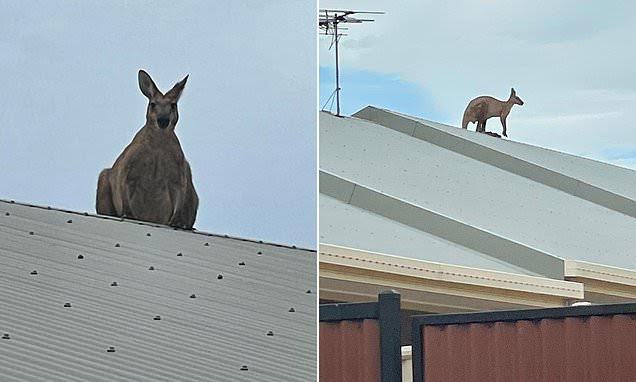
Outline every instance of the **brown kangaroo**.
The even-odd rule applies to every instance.
[[[470,101],[464,113],[462,121],[462,128],[467,129],[468,123],[472,123],[477,122],[476,132],[486,133],[486,120],[492,117],[499,116],[503,129],[503,136],[507,137],[506,124],[506,119],[514,104],[523,105],[524,103],[516,94],[514,88],[511,88],[510,98],[506,101],[501,101],[489,96],[480,96]]]
[[[138,132],[130,143],[116,160],[112,168],[105,169],[100,173],[97,187],[96,208],[98,214],[130,218],[188,229],[193,228],[198,206],[198,197],[193,185],[190,166],[186,160],[178,139],[174,131],[178,118],[177,103],[187,81],[188,75],[164,95],[159,90],[149,75],[141,69],[138,74],[139,89],[149,100],[146,113],[146,123]]]

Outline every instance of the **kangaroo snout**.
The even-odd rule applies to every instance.
[[[167,128],[169,124],[170,120],[169,118],[162,117],[158,117],[160,118],[157,118],[157,123],[160,128],[163,129]]]

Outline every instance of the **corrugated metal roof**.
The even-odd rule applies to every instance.
[[[422,123],[396,114],[393,119],[386,110],[381,117],[369,114],[365,117],[381,119],[383,124],[394,123],[390,128],[358,118],[339,118],[326,113],[320,115],[320,171],[353,184],[353,188],[331,189],[325,192],[321,181],[321,193],[398,222],[441,237],[445,240],[556,279],[563,275],[563,260],[577,260],[634,270],[633,234],[636,230],[636,219],[620,210],[624,207],[626,212],[630,205],[609,207],[593,201],[611,194],[628,201],[636,181],[636,172],[543,149],[532,149],[527,146],[460,129],[429,124],[424,132],[417,130]],[[511,170],[492,161],[497,155],[495,147],[523,165],[521,170]],[[354,247],[352,241],[332,233],[321,238],[322,243]],[[572,179],[574,189],[589,191],[591,196],[568,192],[570,183],[560,187],[557,183],[563,179]],[[420,253],[423,247],[402,242],[402,252]],[[527,170],[530,160],[551,168],[549,172],[542,172],[538,165]],[[403,205],[407,206],[399,217],[390,214]],[[454,254],[464,258],[468,252],[459,248]],[[321,229],[330,223],[322,218]],[[375,226],[367,220],[359,225]],[[504,246],[508,249],[498,252]]]
[[[162,226],[55,210],[0,201],[0,334],[10,337],[0,340],[0,380],[43,381],[305,381],[316,379],[316,251],[221,236],[177,230]]]

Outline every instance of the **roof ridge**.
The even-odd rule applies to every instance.
[[[189,230],[155,223],[132,219],[115,217],[71,210],[22,202],[17,202],[14,200],[9,200],[0,198],[0,203],[11,204],[15,204],[26,207],[55,211],[107,220],[118,221],[127,223],[166,229],[189,233],[203,236],[223,238],[272,246],[311,252],[316,252],[315,249],[304,248],[293,245],[270,242],[254,239],[245,238],[224,234],[220,234],[196,230],[196,229]]]
[[[391,111],[371,106],[367,106],[352,116],[427,142],[519,176],[558,190],[595,204],[632,217],[636,217],[636,200],[631,198],[590,183],[570,174],[565,174],[528,160],[465,138],[423,123],[415,118]],[[388,122],[387,118],[398,118],[410,126],[406,128],[394,127]],[[443,141],[449,138],[449,142]],[[419,136],[415,136],[419,132]]]

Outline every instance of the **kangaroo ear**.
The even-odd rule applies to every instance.
[[[515,90],[513,89],[515,88],[511,88],[511,94],[514,95],[516,94]]]
[[[157,87],[153,81],[148,73],[143,70],[139,70],[138,75],[138,80],[140,89],[143,94],[148,98],[152,98],[155,94],[160,93]]]
[[[165,95],[167,97],[172,98],[175,102],[178,101],[184,88],[189,76],[190,75],[186,75],[186,77],[182,80],[174,85],[174,87],[168,91]]]

